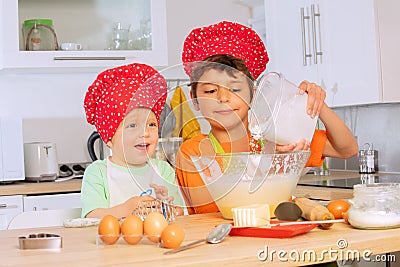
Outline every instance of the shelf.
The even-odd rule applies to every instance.
[[[2,58],[0,55],[0,68],[12,70],[20,69],[51,68],[99,68],[103,69],[135,62],[139,62],[158,67],[164,67],[168,65],[166,17],[166,0],[141,0],[129,1],[121,0],[107,1],[103,0],[83,1],[73,0],[69,1],[55,0],[4,0],[0,9],[2,17],[2,47]],[[83,46],[81,51],[25,51],[24,38],[22,32],[22,25],[24,21],[33,18],[50,18],[53,22],[59,45],[65,42],[79,43]],[[109,50],[112,37],[112,29],[116,22],[131,24],[126,50]]]

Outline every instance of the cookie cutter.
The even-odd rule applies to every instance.
[[[57,249],[62,248],[62,237],[58,235],[54,234],[42,233],[32,233],[34,234],[29,234],[25,236],[22,236],[18,237],[19,241],[19,248],[22,249]]]

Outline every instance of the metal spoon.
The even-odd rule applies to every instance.
[[[166,252],[163,254],[167,255],[176,253],[190,248],[197,244],[205,242],[205,241],[212,244],[216,244],[221,242],[230,232],[232,228],[232,224],[227,223],[223,223],[218,225],[209,233],[205,239],[198,240],[188,244]]]

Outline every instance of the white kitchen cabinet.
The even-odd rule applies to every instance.
[[[318,78],[317,68],[317,64],[313,64],[309,58],[307,58],[307,65],[303,65],[304,52],[302,43],[303,37],[306,37],[305,49],[307,50],[307,54],[311,54],[310,39],[308,35],[310,31],[310,24],[307,23],[307,34],[302,30],[301,11],[302,7],[306,11],[310,12],[310,6],[307,1],[277,0],[279,1],[269,0],[265,0],[266,42],[266,47],[270,59],[267,65],[267,71],[275,71],[280,72],[288,79],[296,84],[305,79],[314,81]]]
[[[75,1],[53,0],[2,0],[0,4],[1,19],[0,40],[1,45],[0,66],[5,69],[48,68],[103,68],[138,62],[149,64],[153,66],[168,66],[166,15],[166,0],[112,0]],[[25,51],[22,29],[23,22],[29,19],[52,19],[59,44],[66,42],[80,43],[83,49],[79,51]],[[110,50],[112,28],[117,21],[126,24],[131,24],[128,47],[124,50]]]
[[[0,182],[8,182],[21,180],[25,180],[24,167],[23,128],[22,119],[15,117],[0,117]]]
[[[394,0],[379,0],[377,3],[377,13],[379,24],[380,48],[380,54],[381,66],[383,102],[400,102],[400,91],[398,88],[400,84],[400,77],[399,73],[400,65],[400,33],[398,26],[400,19],[398,11],[400,8],[400,1]]]
[[[0,71],[3,67],[3,52],[1,51],[5,51],[3,49],[3,41],[4,43],[3,36],[3,28],[5,27],[0,26]],[[4,10],[3,6],[4,2],[2,1],[0,1],[0,14],[3,14]],[[5,25],[4,16],[2,15],[0,17],[0,25]]]
[[[64,194],[57,194],[49,195],[51,194],[24,196],[23,198],[24,212],[29,211],[49,210],[66,209],[81,208],[81,193],[68,193]]]
[[[252,14],[250,19],[249,19],[248,23],[251,28],[257,32],[265,44],[266,38],[265,17],[264,0],[238,0],[238,4],[239,3],[250,8],[251,14]]]
[[[282,72],[286,78],[298,84],[303,80],[310,80],[323,86],[327,93],[326,103],[330,106],[341,106],[396,101],[400,101],[400,94],[395,85],[400,83],[399,76],[393,73],[399,69],[399,61],[390,60],[391,57],[400,58],[400,53],[397,48],[400,42],[399,33],[393,29],[400,19],[394,10],[398,10],[400,4],[393,0],[353,0],[349,1],[341,0],[333,1],[311,0],[265,0],[267,49],[270,56],[270,63],[268,63],[268,71],[275,71]],[[304,19],[301,14],[304,9]]]
[[[6,230],[10,221],[17,215],[23,212],[23,196],[21,195],[14,195],[10,196],[1,196],[0,199],[0,230]]]

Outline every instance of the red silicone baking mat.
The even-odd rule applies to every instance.
[[[242,228],[232,228],[230,232],[230,236],[244,236],[251,237],[274,238],[288,238],[303,234],[308,232],[318,226],[318,224],[300,224],[296,225],[276,226],[269,228],[250,227]],[[271,224],[279,223],[279,221],[271,221]]]

